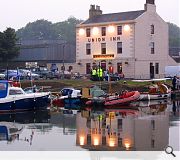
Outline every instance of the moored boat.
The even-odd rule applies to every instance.
[[[65,88],[60,91],[60,96],[58,96],[55,98],[54,98],[52,102],[53,106],[62,107],[64,107],[66,105],[80,105],[81,103],[81,96],[82,96],[80,92],[82,91],[72,88]]]
[[[0,112],[11,112],[24,111],[31,110],[46,109],[49,104],[50,104],[50,100],[49,97],[50,93],[48,92],[30,93],[28,94],[24,92],[22,88],[18,87],[14,87],[8,82],[10,81],[0,81]]]
[[[171,90],[164,84],[158,84],[157,87],[154,87],[150,88],[149,92],[145,93],[141,93],[139,100],[154,100],[167,99],[171,97]]]
[[[106,107],[116,107],[124,105],[127,105],[134,101],[138,100],[140,95],[141,94],[137,91],[133,91],[129,92],[125,92],[121,95],[110,96],[103,98],[105,97],[96,97],[86,102],[86,105],[90,105],[95,106],[98,104],[99,104]]]

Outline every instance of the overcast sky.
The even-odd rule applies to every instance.
[[[25,26],[28,22],[32,22],[38,19],[45,19],[53,22],[59,22],[65,20],[70,16],[73,16],[79,19],[83,19],[84,20],[88,18],[88,12],[91,4],[100,5],[104,13],[111,13],[127,11],[140,10],[144,9],[144,5],[146,0],[0,0],[0,31],[4,31],[7,27],[11,27],[17,30],[18,29]],[[180,5],[180,0],[155,0],[156,5],[158,14],[162,17],[165,21],[174,23],[180,27],[180,13],[179,9]]]

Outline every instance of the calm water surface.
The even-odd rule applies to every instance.
[[[73,111],[73,115],[61,110],[58,112],[41,111],[11,114],[0,114],[0,151],[27,151],[31,150],[36,151],[70,151],[93,150],[118,150],[159,151],[163,150],[168,145],[173,146],[174,150],[180,150],[179,143],[179,128],[180,120],[179,115],[180,101],[152,101],[150,102],[138,102],[127,108],[126,106],[120,109],[114,108],[116,109],[93,110],[89,108],[85,110],[77,111]]]

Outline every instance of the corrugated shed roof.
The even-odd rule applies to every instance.
[[[138,10],[140,11],[136,11],[122,12],[118,13],[104,14],[93,17],[87,20],[80,24],[84,24],[99,23],[114,22],[122,21],[133,20],[140,16],[141,15],[146,11],[144,10]]]

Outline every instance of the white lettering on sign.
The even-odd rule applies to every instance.
[[[93,42],[91,43],[98,42],[105,42],[106,40],[106,38],[102,37],[104,38],[88,38],[88,42],[90,43]],[[110,37],[110,39],[108,40],[113,41],[119,41],[122,39],[119,37]]]

